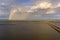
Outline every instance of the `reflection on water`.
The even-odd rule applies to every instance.
[[[39,22],[41,21],[37,22],[31,22],[17,21],[0,21],[0,39],[3,40],[60,40],[60,33],[59,33],[51,27],[46,23],[44,22]]]

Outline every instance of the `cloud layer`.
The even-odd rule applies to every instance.
[[[17,20],[30,20],[31,19],[32,20],[32,19],[54,19],[54,18],[57,19],[56,17],[58,17],[58,19],[60,19],[59,17],[60,17],[59,15],[60,15],[60,0],[0,0],[0,16],[2,19],[4,17],[12,20],[16,20],[17,19]],[[7,17],[5,17],[6,15]],[[9,16],[8,16],[9,15]],[[8,18],[9,17],[9,18]]]
[[[16,13],[12,13],[11,14],[9,18],[10,19],[17,20],[15,19],[20,20],[28,20],[32,19],[30,20],[35,19],[58,19],[55,17],[59,17],[57,18],[60,19],[59,16],[60,18],[59,14],[60,15],[58,11],[59,8],[60,10],[60,0],[29,0],[31,1],[33,5],[24,5],[24,7],[21,7],[17,8],[18,11],[15,11],[15,12]],[[19,12],[19,9],[20,8],[23,8],[21,9],[20,10]],[[16,12],[18,12],[17,14]],[[14,12],[14,9],[13,11]],[[18,16],[17,17],[17,15],[18,15]],[[56,15],[57,15],[58,16],[56,16]]]

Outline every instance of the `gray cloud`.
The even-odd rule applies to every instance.
[[[9,10],[10,12],[11,5],[13,5],[14,0],[0,0],[0,17],[1,19],[5,19],[9,17],[8,14],[9,16]]]
[[[60,16],[57,16],[57,15],[60,15],[59,13],[60,13],[60,10],[59,9],[60,9],[60,0],[30,0],[33,1],[34,5],[32,5],[31,7],[27,7],[26,9],[25,6],[24,7],[20,7],[20,6],[23,6],[21,5],[19,6],[19,8],[17,7],[17,9],[22,8],[24,11],[21,10],[21,11],[15,11],[15,13],[12,13],[10,14],[11,15],[10,18],[11,18],[11,21],[13,19],[15,20],[17,19],[17,20],[28,20],[29,19],[30,20],[30,19],[33,20],[33,19],[37,19],[38,20],[38,19],[60,19],[59,17],[60,17]],[[17,14],[16,12],[18,12]],[[29,6],[29,5],[26,5]],[[14,11],[14,10],[13,11]],[[11,15],[12,14],[12,15]],[[22,17],[22,18],[21,18]]]

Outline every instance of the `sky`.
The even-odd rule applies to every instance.
[[[0,19],[4,19],[17,20],[15,19],[20,20],[33,20],[46,19],[59,19],[60,21],[60,0],[0,0]]]

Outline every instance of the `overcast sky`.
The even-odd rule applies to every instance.
[[[21,18],[22,17],[23,19],[60,19],[60,0],[0,0],[0,19],[9,19],[9,16],[10,16],[10,12],[12,8],[15,8],[16,7],[21,9],[21,8],[26,11],[25,12],[29,13],[28,16],[21,16],[21,17],[17,16],[16,18],[18,17]],[[21,10],[22,13],[24,13],[24,11]],[[14,15],[13,12],[11,16]],[[24,15],[22,14],[22,15]],[[20,12],[19,13],[20,13]]]

